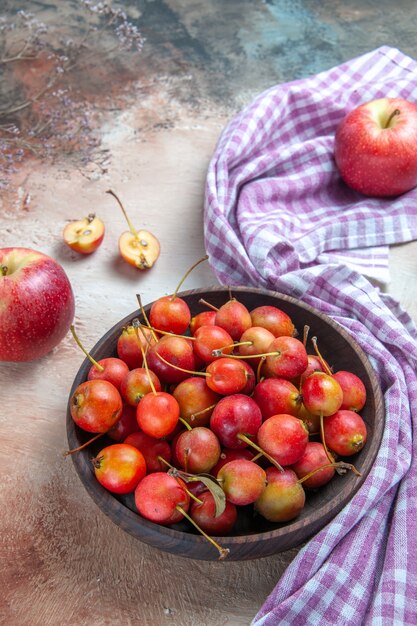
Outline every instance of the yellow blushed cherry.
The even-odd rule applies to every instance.
[[[119,205],[125,217],[130,230],[122,233],[119,238],[119,251],[121,256],[125,262],[141,270],[149,269],[154,265],[160,254],[160,245],[159,241],[153,234],[146,230],[136,230],[128,216],[119,198],[112,190],[106,191],[115,198]]]
[[[87,255],[93,253],[101,244],[103,240],[105,232],[105,227],[103,221],[92,213],[82,219],[72,221],[66,225],[63,231],[63,238],[66,245],[73,250],[79,253]]]

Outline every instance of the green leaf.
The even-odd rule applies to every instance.
[[[225,494],[223,490],[215,478],[209,475],[201,474],[195,477],[196,479],[204,484],[213,496],[215,503],[215,518],[222,514],[225,509],[226,505],[226,498]]]
[[[192,482],[202,482],[207,488],[213,496],[215,504],[215,518],[222,514],[226,506],[226,497],[224,492],[217,480],[209,474],[193,474],[171,467],[167,474],[181,478],[185,483]]]

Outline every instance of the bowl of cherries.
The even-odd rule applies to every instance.
[[[68,399],[67,430],[69,449],[77,472],[90,497],[113,522],[142,542],[180,556],[204,560],[239,560],[260,558],[301,545],[328,523],[362,487],[376,457],[384,428],[384,404],[378,381],[367,355],[345,329],[325,314],[290,296],[262,289],[213,287],[173,293],[143,306],[139,297],[139,307],[108,331],[87,355],[76,376]]]

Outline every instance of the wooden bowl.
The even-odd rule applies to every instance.
[[[230,550],[227,560],[243,560],[264,557],[295,547],[306,541],[329,522],[349,501],[363,484],[371,468],[380,445],[384,426],[384,407],[382,394],[374,371],[365,353],[345,329],[321,312],[293,298],[276,292],[259,289],[234,287],[231,293],[250,310],[261,305],[274,305],[285,311],[292,319],[301,337],[305,324],[310,327],[310,337],[317,336],[321,353],[336,370],[345,369],[357,374],[364,382],[367,392],[367,402],[361,414],[367,424],[368,436],[367,445],[351,460],[362,475],[359,477],[350,471],[343,475],[337,475],[327,484],[315,492],[308,492],[305,506],[298,518],[285,524],[271,524],[259,516],[254,516],[252,507],[240,507],[238,522],[232,536],[216,538],[221,546]],[[104,436],[72,456],[76,470],[85,488],[99,508],[123,529],[141,541],[167,552],[190,558],[210,561],[219,559],[215,548],[185,521],[174,526],[166,527],[155,524],[140,517],[135,508],[133,496],[116,497],[102,487],[95,477],[90,459],[111,441]],[[219,307],[229,299],[229,290],[222,287],[185,291],[179,294],[188,304],[193,315],[207,308],[198,301],[202,298]],[[90,351],[95,360],[116,354],[117,340],[123,327],[137,317],[141,318],[140,310],[136,310],[109,330]],[[76,448],[91,438],[91,434],[83,431],[76,426],[71,417],[68,404],[67,419],[67,432],[69,449]],[[91,364],[86,358],[76,375],[70,395],[80,383],[85,381]],[[145,309],[147,314],[152,304],[148,304]],[[307,346],[310,353],[314,351]]]

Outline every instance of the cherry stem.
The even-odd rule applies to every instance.
[[[75,331],[75,329],[73,325],[71,325],[70,328],[73,337],[77,344],[90,361],[98,371],[103,372],[105,368],[94,359],[86,350],[81,343]]]
[[[114,197],[119,205],[124,215],[129,227],[129,229],[134,236],[139,240],[139,236],[137,231],[133,225],[126,212],[123,205],[117,195],[111,190],[107,190],[106,192]]]
[[[151,330],[154,340],[157,341],[157,337],[151,326],[150,322],[147,316],[144,308],[142,302],[140,294],[136,294],[136,297],[138,301],[141,313],[145,321],[147,327]]]
[[[198,478],[188,473],[187,470],[182,471],[178,469],[167,463],[171,469],[168,470],[168,474],[173,477],[179,482],[178,478],[185,482],[198,482]],[[186,487],[181,483],[179,483],[183,489],[187,492],[191,499],[200,505],[204,503],[196,496]]]
[[[201,505],[202,503],[203,505],[203,501],[193,494],[190,490],[186,489],[187,492],[191,499],[197,503]]]
[[[284,471],[282,466],[271,456],[260,447],[256,444],[248,437],[245,435],[241,433],[240,432],[237,436],[238,439],[245,442],[256,450],[261,454],[267,458],[276,468],[282,472]]]
[[[183,277],[177,286],[171,298],[171,299],[175,299],[180,288],[186,279],[189,275],[198,265],[207,260],[208,260],[208,255],[206,255],[200,259],[191,266],[184,275]]]
[[[225,356],[229,358],[238,359],[262,358],[269,356],[280,356],[281,352],[277,351],[264,353],[260,354],[247,355],[225,354],[221,351],[225,348],[220,349],[216,349],[212,351],[212,356],[218,357]]]
[[[184,483],[188,484],[190,482],[202,482],[212,494],[214,498],[214,493],[208,483],[206,479],[210,478],[210,482],[214,486],[215,484],[219,488],[222,495],[224,499],[224,504],[226,501],[226,497],[223,490],[221,488],[219,482],[215,477],[205,473],[199,474],[193,474],[175,467],[171,466],[167,473],[172,476],[178,480],[178,482],[180,478]],[[224,511],[224,507],[219,511],[216,503],[216,505],[216,511],[215,518]],[[193,499],[200,504],[202,504],[202,501],[195,497]],[[193,497],[190,491],[189,496]],[[182,484],[180,485],[184,488]]]
[[[150,340],[148,336],[147,337],[144,331],[144,329],[152,330],[147,327],[149,326],[144,325],[140,322],[138,318],[134,318],[131,323],[131,325],[135,330],[137,338],[138,338],[139,344],[143,349],[143,345],[140,339],[139,338],[138,333],[139,329],[143,338],[146,344],[146,349],[145,353],[147,352],[148,348],[152,345]],[[154,333],[151,330],[155,342],[157,342],[157,339]]]
[[[216,405],[216,403],[213,404],[199,411],[192,414],[191,413],[190,420],[191,421],[195,421],[196,417],[206,412],[211,409],[215,409],[214,408]]]
[[[224,346],[220,349],[216,349],[212,351],[212,356],[221,356],[222,354],[222,350],[239,347],[240,346],[250,346],[254,345],[254,341],[244,341],[240,342],[235,342],[235,343]]]
[[[262,367],[265,361],[266,357],[262,356],[264,357],[261,357],[260,361],[258,364],[256,374],[256,378],[258,384],[261,380],[261,373]]]
[[[229,301],[235,300],[235,298],[232,293],[232,289],[229,285],[228,289],[229,295]]]
[[[68,450],[63,454],[63,456],[67,456],[79,451],[85,448],[92,443],[107,433],[99,433],[93,437],[83,444],[79,446],[76,448]]]
[[[187,430],[192,430],[192,429],[191,425],[184,419],[185,418],[179,417],[179,421],[185,426]]]
[[[329,460],[330,463],[333,464],[335,463],[335,460],[329,451],[325,440],[324,431],[324,419],[322,414],[320,414],[320,433],[321,439],[326,455]]]
[[[306,347],[308,336],[310,329],[311,328],[307,325],[305,325],[303,331],[303,343],[304,347]]]
[[[191,475],[186,471],[179,470],[167,461],[162,456],[158,455],[157,458],[158,461],[163,463],[169,468],[167,473],[177,479],[181,477],[185,474],[187,475],[187,482],[198,481],[198,478]],[[197,502],[198,504],[202,504],[202,501],[199,499],[187,489],[185,489],[191,498]],[[182,418],[179,418],[182,422]],[[184,489],[183,485],[182,486]]]
[[[209,308],[215,311],[218,311],[219,309],[213,305],[202,298],[199,301],[199,303],[203,304]]]
[[[228,555],[230,551],[228,548],[222,548],[215,540],[202,530],[199,526],[185,510],[179,505],[177,505],[176,508],[204,537],[218,550],[219,554],[219,560],[225,559]]]
[[[391,122],[395,116],[396,116],[400,115],[400,111],[399,109],[395,109],[390,115],[384,127],[385,129],[390,127]]]
[[[99,469],[100,467],[101,461],[103,460],[104,456],[102,455],[100,456],[94,457],[91,461],[95,469]]]
[[[190,449],[189,448],[185,448],[184,451],[184,461],[185,461],[184,465],[184,469],[187,474],[188,472],[188,459],[190,451]]]
[[[312,476],[321,470],[326,468],[333,467],[339,470],[338,472],[339,474],[344,473],[349,470],[352,470],[357,476],[361,476],[361,474],[352,464],[339,461],[340,462],[336,462],[325,464],[311,471],[307,474],[301,478],[299,478],[297,482],[301,484],[307,480]]]
[[[148,366],[147,361],[146,355],[141,341],[139,337],[139,329],[137,325],[133,324],[133,327],[137,336],[140,348],[142,354],[143,362],[152,392],[155,397],[157,394],[154,384],[152,380]]]
[[[155,350],[155,353],[160,360],[166,364],[180,371],[193,375],[198,376],[198,375],[206,377],[210,377],[211,375],[210,373],[198,371],[194,371],[179,367],[179,366],[173,364],[168,361],[163,357]]]
[[[313,346],[322,366],[327,374],[331,376],[332,376],[332,372],[331,370],[322,356],[318,348],[317,341],[317,337],[312,337],[311,341],[312,341]]]
[[[169,463],[166,459],[159,455],[158,454],[157,459],[158,461],[165,465],[169,468],[172,469],[176,469],[174,466]]]
[[[164,331],[151,326],[148,324],[142,324],[140,325],[146,328],[147,328],[155,333],[158,333],[162,335],[166,335],[174,337],[183,338],[188,339],[186,340],[196,341],[196,339],[194,336],[182,335],[173,333],[169,331]]]

